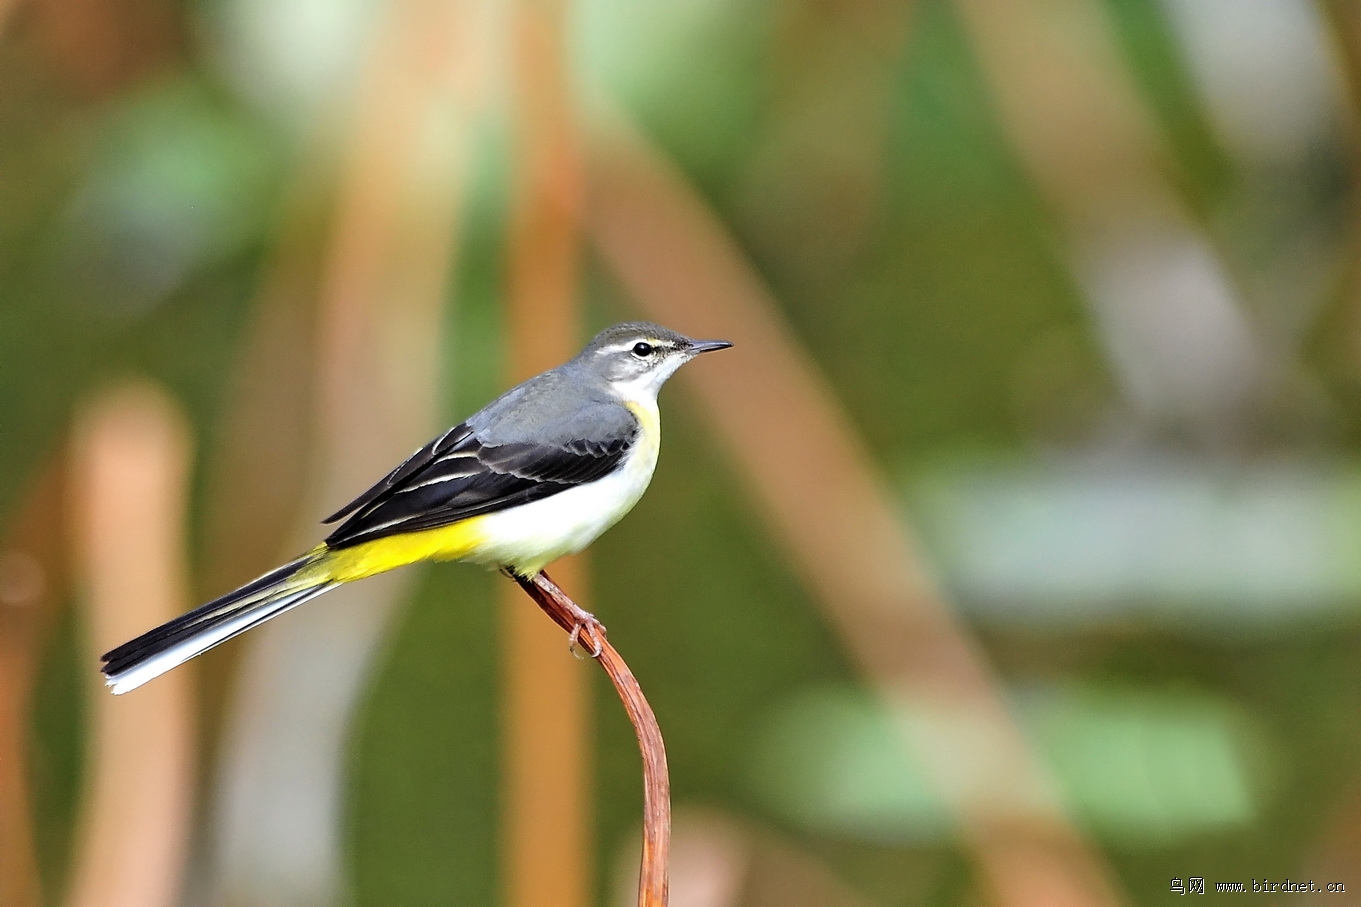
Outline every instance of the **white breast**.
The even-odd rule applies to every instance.
[[[494,567],[509,566],[524,574],[533,574],[557,558],[581,551],[630,511],[648,487],[657,462],[660,437],[660,423],[655,401],[644,400],[627,404],[642,424],[639,436],[618,468],[602,479],[558,493],[544,499],[488,515],[479,519],[478,530],[483,539],[467,560]]]

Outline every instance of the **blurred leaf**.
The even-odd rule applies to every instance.
[[[586,0],[574,7],[576,38],[573,58],[616,99],[631,107],[687,168],[692,168],[707,185],[721,179],[751,139],[761,117],[765,83],[761,72],[770,48],[770,32],[779,6],[766,0],[737,4],[706,0],[640,5],[623,0]]]
[[[1258,815],[1259,767],[1269,753],[1244,716],[1226,702],[1207,696],[1149,693],[1131,689],[1091,689],[1075,686],[1052,688],[1020,696],[1021,717],[1047,756],[1068,803],[1102,836],[1128,849],[1166,846],[1222,829],[1245,826]],[[950,822],[928,780],[909,756],[893,716],[867,694],[846,686],[808,688],[785,699],[762,721],[747,769],[751,791],[775,812],[813,832],[902,845],[950,837]]]
[[[1265,760],[1264,742],[1244,716],[1224,700],[1192,694],[1158,694],[1142,690],[1075,686],[1038,691],[1021,697],[1021,710],[1071,802],[1098,832],[1129,847],[1171,845],[1193,836],[1249,824],[1259,814],[1257,766]]]
[[[381,4],[368,0],[292,0],[286,4],[264,0],[210,0],[196,9],[211,62],[248,100],[292,135],[304,134],[347,97],[357,79]]]
[[[814,831],[853,836],[880,843],[908,843],[945,837],[949,824],[947,813],[917,764],[913,763],[891,719],[870,696],[848,687],[828,687],[798,693],[781,703],[762,725],[749,767],[750,784],[759,799],[778,813]]]
[[[1128,59],[1131,71],[1153,112],[1159,117],[1181,165],[1190,177],[1185,187],[1200,196],[1192,201],[1201,203],[1217,201],[1227,189],[1232,174],[1230,161],[1199,102],[1193,78],[1169,21],[1165,2],[1158,0],[1105,0],[1116,34]]]
[[[259,234],[271,211],[268,201],[275,164],[266,135],[201,86],[188,78],[147,87],[112,110],[93,164],[68,213],[68,231],[61,241],[59,253],[67,279],[84,289],[90,302],[116,314],[133,315],[160,301],[195,269],[225,259]]]
[[[917,519],[965,608],[998,623],[1059,628],[1098,624],[1137,615],[1182,629],[1241,634],[1338,620],[1353,613],[1361,596],[1361,564],[1354,555],[1361,546],[1361,473],[1347,466],[1287,461],[1238,468],[1170,457],[1068,459],[1049,466],[984,459],[925,476],[916,483]]]

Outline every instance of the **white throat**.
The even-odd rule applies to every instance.
[[[670,377],[688,360],[684,357],[676,356],[643,374],[628,380],[611,382],[611,387],[623,401],[641,404],[650,409],[655,409],[658,392]]]

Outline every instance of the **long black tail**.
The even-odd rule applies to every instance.
[[[317,555],[309,554],[168,622],[102,655],[102,670],[113,693],[119,694],[132,690],[189,659],[249,629],[330,589],[335,583],[323,579],[301,580],[296,576],[303,567],[317,562]]]

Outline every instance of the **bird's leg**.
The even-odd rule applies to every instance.
[[[502,572],[523,586],[534,586],[551,598],[561,612],[549,612],[553,619],[569,631],[569,649],[575,656],[580,651],[592,659],[598,659],[604,650],[605,627],[593,614],[583,609],[567,596],[547,574],[542,571],[532,576],[523,576],[507,566]],[[583,638],[587,645],[581,646]]]
[[[558,601],[567,607],[573,621],[573,625],[569,633],[569,649],[575,656],[580,657],[583,651],[589,659],[598,659],[603,651],[605,632],[605,627],[593,614],[583,609],[567,596],[547,574],[541,571],[533,578],[533,582],[553,594]],[[580,647],[584,634],[587,644],[584,648]]]

